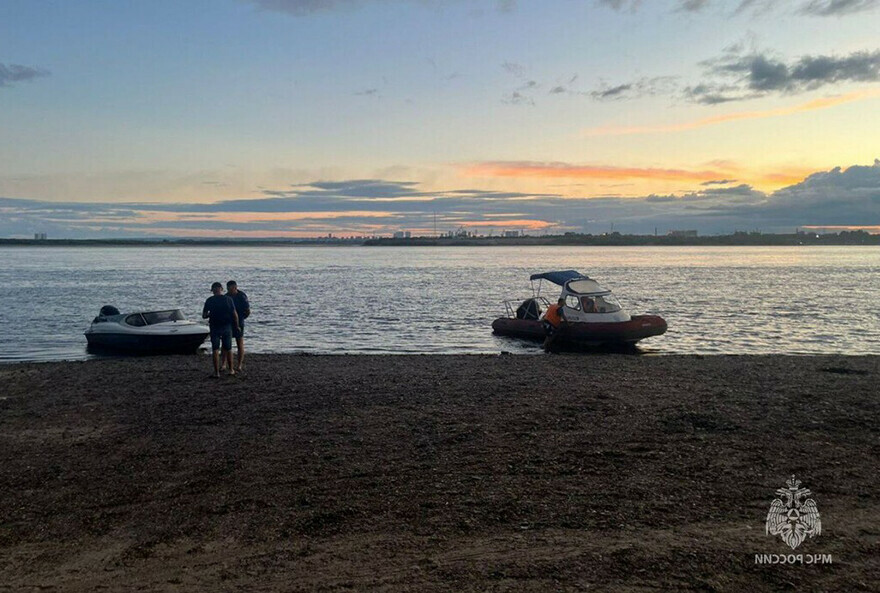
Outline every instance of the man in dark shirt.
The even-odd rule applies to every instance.
[[[238,289],[236,281],[232,280],[227,282],[227,294],[233,301],[238,318],[238,329],[233,327],[232,335],[236,341],[237,352],[236,371],[241,371],[245,352],[244,345],[244,321],[250,314],[250,307],[247,295],[242,291]]]
[[[231,376],[235,374],[232,363],[232,350],[231,343],[233,328],[238,329],[239,321],[234,304],[231,298],[222,294],[222,283],[214,282],[211,287],[213,295],[207,299],[204,305],[202,317],[209,320],[210,333],[214,371],[214,377],[220,377],[220,359],[221,349]]]

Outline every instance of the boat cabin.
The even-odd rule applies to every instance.
[[[566,299],[563,312],[568,322],[591,323],[623,322],[631,320],[630,315],[622,310],[621,306],[609,289],[603,287],[595,280],[574,270],[566,270],[534,274],[530,277],[535,301],[547,303],[547,300],[541,297],[541,290],[544,280],[561,287],[560,298]]]
[[[100,314],[93,321],[93,323],[115,322],[124,324],[133,327],[142,327],[171,322],[185,321],[185,317],[180,309],[148,312],[140,312],[128,314],[120,314],[117,308],[110,306],[106,306],[101,309]]]
[[[127,316],[124,321],[128,325],[136,327],[141,327],[149,325],[156,325],[162,323],[181,321],[186,320],[180,309],[174,310],[158,311],[152,312],[134,313]]]

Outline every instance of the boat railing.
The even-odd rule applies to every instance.
[[[520,305],[527,300],[534,300],[538,301],[541,310],[540,312],[546,311],[550,304],[546,298],[538,296],[536,297],[532,297],[516,299],[507,299],[503,301],[505,308],[506,316],[509,318],[516,318],[516,312]]]

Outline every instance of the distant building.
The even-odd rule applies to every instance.
[[[412,236],[410,231],[404,231],[404,238],[408,239]]]
[[[396,239],[402,239],[405,237],[405,233],[402,231],[397,231],[393,233],[393,238]]]
[[[694,238],[698,236],[698,230],[670,230],[667,235],[671,237],[681,237]]]
[[[34,240],[39,241],[43,241],[47,240],[47,234],[45,233],[34,233]]]
[[[506,230],[503,232],[503,236],[509,238],[522,236],[520,231],[512,231]]]

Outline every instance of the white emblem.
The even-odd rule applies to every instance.
[[[793,474],[786,483],[787,487],[776,490],[776,494],[781,497],[773,500],[766,519],[766,533],[770,535],[780,535],[783,541],[794,550],[798,546],[808,537],[820,536],[821,530],[821,522],[816,503],[812,498],[801,500],[813,493],[808,489],[799,487],[801,483]]]

